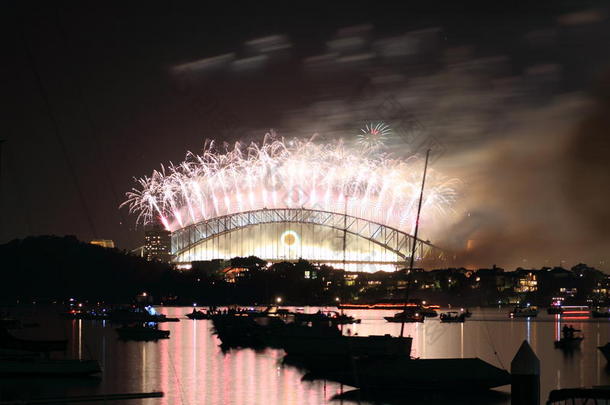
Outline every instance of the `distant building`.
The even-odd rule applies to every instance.
[[[115,248],[115,245],[113,240],[105,239],[96,239],[91,241],[90,240],[90,244],[100,246],[106,248]]]
[[[160,227],[160,226],[156,226],[145,232],[144,258],[149,261],[154,261],[169,262],[171,259],[171,232]]]

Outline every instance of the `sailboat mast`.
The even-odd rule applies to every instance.
[[[410,261],[409,267],[408,276],[411,276],[413,271],[414,261],[418,234],[420,217],[422,204],[423,200],[423,194],[424,190],[428,164],[429,160],[430,150],[429,148],[426,153],[426,156],[422,181],[419,199],[414,232],[411,250]],[[405,299],[405,306],[404,310],[406,311],[407,307],[408,295],[408,290],[410,286],[410,281],[407,285],[407,293]],[[404,317],[401,326],[400,337],[403,337],[405,320],[404,321]]]
[[[428,164],[429,159],[430,149],[428,149],[426,155],[424,170],[421,187],[418,205],[415,227],[411,252],[409,270],[411,273],[413,269],[415,253],[418,234],[420,218],[424,190]]]
[[[343,270],[347,272],[346,265],[346,249],[347,229],[347,196],[345,196],[344,209],[344,219],[343,240]]]

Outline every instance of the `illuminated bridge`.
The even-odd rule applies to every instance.
[[[217,259],[229,259],[234,257],[256,256],[270,262],[295,261],[302,258],[315,263],[334,265],[341,268],[344,262],[346,269],[361,271],[394,270],[409,261],[414,237],[397,229],[354,216],[319,210],[300,208],[282,208],[278,209],[263,209],[238,213],[209,219],[180,229],[172,233],[172,253],[177,263]],[[416,265],[422,267],[440,266],[447,261],[446,252],[426,241],[417,240],[415,253]]]

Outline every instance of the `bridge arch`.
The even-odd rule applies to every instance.
[[[398,229],[357,217],[334,212],[302,208],[283,208],[281,209],[264,209],[242,212],[209,219],[178,230],[172,233],[172,252],[177,262],[192,260],[195,256],[189,253],[195,246],[231,233],[253,227],[269,224],[305,224],[328,228],[341,233],[366,240],[395,255],[394,259],[386,263],[402,264],[409,259],[414,241],[413,236]],[[415,257],[418,262],[444,262],[446,256],[443,250],[426,241],[417,240]],[[369,259],[367,263],[375,263],[377,261]],[[265,260],[276,259],[267,256]],[[306,256],[302,259],[311,259]]]

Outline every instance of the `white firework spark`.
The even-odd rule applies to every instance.
[[[366,124],[364,129],[363,127],[357,137],[357,143],[365,149],[370,151],[384,148],[391,134],[391,128],[386,124],[382,122]]]
[[[320,144],[312,140],[296,139],[285,140],[276,136],[267,135],[261,144],[244,145],[238,142],[232,147],[225,145],[221,150],[211,141],[206,141],[203,151],[200,155],[189,152],[183,162],[156,170],[149,176],[137,179],[137,187],[126,193],[127,199],[122,205],[127,205],[132,213],[137,214],[137,221],[144,224],[159,221],[171,231],[211,218],[250,210],[285,208],[306,208],[341,213],[347,208],[348,214],[410,232],[414,223],[421,180],[423,160],[416,156],[401,160],[387,155],[372,157],[367,154],[348,150],[342,141]],[[421,219],[429,224],[444,216],[449,211],[456,198],[455,186],[459,180],[446,178],[436,171],[429,169]]]

